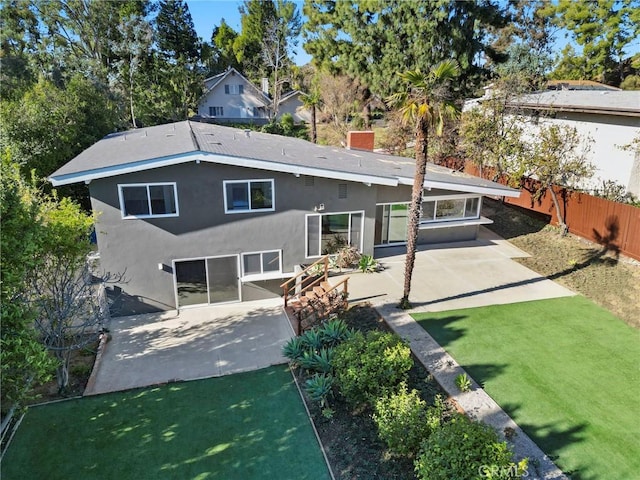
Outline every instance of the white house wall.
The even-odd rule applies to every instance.
[[[209,107],[223,107],[223,115],[215,117],[228,120],[235,119],[242,119],[246,121],[253,119],[262,119],[267,118],[266,108],[264,103],[255,90],[246,82],[237,76],[229,75],[202,99],[198,107],[198,115],[204,118],[210,118]],[[225,85],[239,85],[243,85],[243,94],[225,94]],[[254,108],[260,109],[254,114]]]
[[[541,124],[574,126],[582,138],[593,138],[591,149],[587,156],[588,160],[595,165],[596,171],[592,178],[578,186],[587,189],[601,188],[603,181],[610,180],[624,186],[628,192],[640,197],[640,159],[634,152],[622,150],[621,146],[628,145],[640,131],[640,119],[636,117],[627,117],[587,113],[557,112],[554,118],[541,118],[538,126],[531,122],[526,122],[526,127],[530,135],[535,135]]]

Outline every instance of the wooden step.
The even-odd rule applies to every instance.
[[[325,290],[323,287],[319,286],[315,286],[313,289],[313,291],[316,295],[316,296],[321,298],[322,297],[325,295]]]

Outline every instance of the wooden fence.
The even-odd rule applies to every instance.
[[[570,232],[621,253],[636,260],[640,260],[640,208],[631,205],[614,202],[601,198],[559,187],[553,187],[557,193],[564,221]],[[551,196],[548,191],[537,199],[531,192],[536,190],[536,180],[526,179],[519,198],[506,198],[505,203],[518,206],[544,214],[549,216],[552,224],[559,224]],[[465,173],[478,176],[478,169],[470,162],[466,162],[463,168]]]

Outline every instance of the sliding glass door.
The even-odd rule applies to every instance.
[[[174,261],[174,267],[177,303],[178,308],[193,305],[208,304],[239,301],[240,297],[238,261],[237,254],[231,256],[213,257]]]

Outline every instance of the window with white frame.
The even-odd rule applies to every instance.
[[[224,116],[224,110],[222,106],[210,106],[209,109],[209,115],[213,117]]]
[[[275,274],[281,274],[282,272],[281,250],[273,250],[271,251],[266,251],[246,253],[242,253],[242,276],[267,276]]]
[[[225,213],[242,213],[260,211],[274,211],[275,207],[274,196],[274,179],[269,179],[265,180],[255,180],[223,181]]]
[[[306,252],[306,257],[315,257],[335,252],[339,247],[350,245],[355,247],[362,252],[362,244],[364,221],[364,212],[360,211],[358,212],[330,213],[324,214],[312,214],[306,216],[306,235],[307,239]]]
[[[144,184],[118,184],[120,205],[123,218],[143,218],[166,217],[178,216],[178,207],[176,183],[148,183]]]
[[[243,85],[241,84],[229,84],[225,85],[225,94],[235,95],[239,95],[243,94]]]
[[[422,215],[421,222],[437,222],[457,220],[479,218],[480,216],[480,196],[474,197],[445,197],[424,201],[422,207]]]

